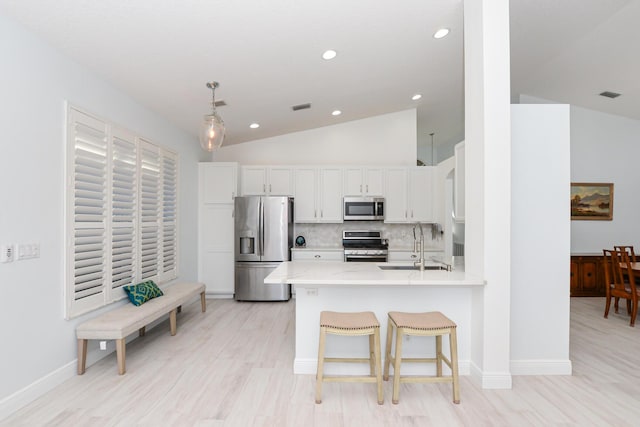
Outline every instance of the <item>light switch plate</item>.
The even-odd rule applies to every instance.
[[[14,251],[14,246],[12,245],[1,245],[0,248],[0,263],[6,263],[13,262],[15,256]]]

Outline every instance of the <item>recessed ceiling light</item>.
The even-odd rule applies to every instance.
[[[413,95],[411,99],[415,101],[421,99],[422,97],[422,95],[420,94],[417,94]]]
[[[322,58],[326,60],[330,60],[336,57],[337,56],[337,52],[333,50],[327,50],[322,54]]]
[[[333,116],[337,116],[342,114],[342,111],[340,110],[335,110],[331,113]]]
[[[450,31],[448,28],[441,28],[434,33],[433,37],[437,39],[440,39],[448,35]]]
[[[260,127],[261,126],[257,123],[253,123],[248,126],[252,129],[255,129]]]

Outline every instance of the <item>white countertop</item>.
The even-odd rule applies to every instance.
[[[383,270],[378,267],[379,263],[369,263],[328,261],[324,262],[308,261],[285,261],[264,279],[264,284],[278,284],[287,283],[301,286],[310,285],[325,287],[350,285],[365,286],[396,286],[400,285],[421,286],[481,286],[485,284],[481,278],[469,276],[460,268],[450,272],[442,270]],[[411,263],[383,263],[394,265],[407,265]]]

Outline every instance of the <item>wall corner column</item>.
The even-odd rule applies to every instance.
[[[466,173],[465,186],[466,192],[465,263],[467,272],[483,277],[487,283],[484,289],[477,291],[473,299],[473,322],[471,359],[474,371],[481,377],[482,388],[511,388],[510,357],[511,183],[510,56],[509,29],[509,0],[464,0],[465,126]]]

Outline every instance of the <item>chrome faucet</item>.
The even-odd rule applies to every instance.
[[[418,261],[414,262],[414,266],[418,266],[421,272],[425,270],[424,246],[424,235],[422,226],[419,222],[413,227],[414,245],[414,252],[420,252],[420,257]],[[416,227],[419,227],[420,233],[420,239],[418,242],[416,235]],[[419,245],[419,250],[418,248]]]

